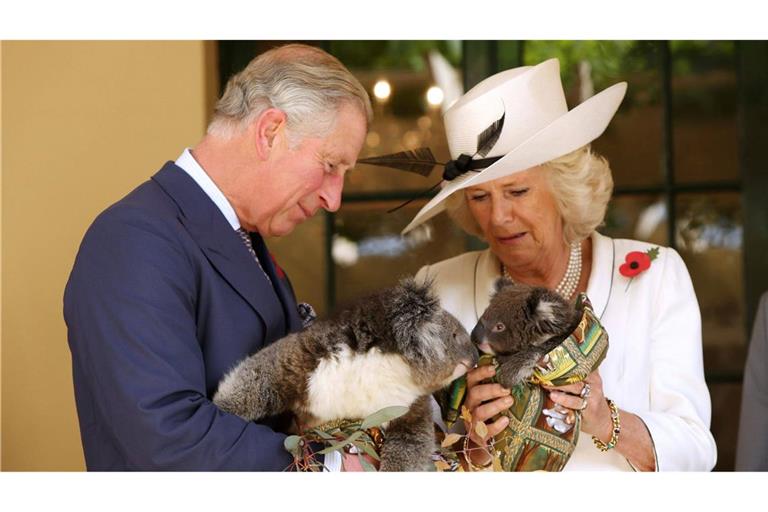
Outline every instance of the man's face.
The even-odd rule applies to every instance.
[[[261,214],[252,220],[257,231],[264,236],[282,236],[288,234],[300,223],[310,218],[321,208],[330,211],[336,211],[340,205],[345,172],[354,165],[364,142],[367,130],[366,120],[360,109],[345,103],[339,110],[332,131],[323,138],[307,137],[300,141],[297,147],[290,149],[284,136],[276,144],[270,159],[270,178],[266,186],[254,191],[253,202],[258,201]]]

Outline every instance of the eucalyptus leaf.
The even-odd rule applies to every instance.
[[[441,447],[446,448],[451,446],[464,437],[460,434],[454,433],[448,433],[445,437],[441,443]]]
[[[359,430],[354,432],[350,436],[343,440],[333,444],[321,450],[317,453],[321,454],[325,454],[343,449],[346,445],[350,444],[354,444],[354,441],[358,439],[364,432]]]
[[[367,454],[376,460],[380,460],[380,456],[376,452],[372,445],[365,441],[354,442],[354,445],[361,449]]]
[[[358,454],[358,458],[363,469],[367,472],[377,472],[377,469],[368,461],[360,454]]]
[[[477,422],[475,425],[474,429],[477,434],[482,438],[484,439],[488,434],[487,425],[483,422]]]
[[[296,435],[292,435],[285,438],[284,442],[284,446],[287,451],[292,454],[297,456],[301,456],[301,450],[300,446],[301,438]]]
[[[310,432],[312,432],[316,434],[320,437],[326,440],[335,440],[335,437],[320,429],[314,429]]]
[[[409,408],[404,406],[389,406],[391,407],[386,407],[370,415],[364,419],[360,428],[363,430],[374,427],[378,427],[384,423],[390,421],[403,415],[408,412]]]

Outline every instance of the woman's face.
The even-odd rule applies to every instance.
[[[492,250],[507,266],[530,265],[540,259],[546,251],[556,251],[564,246],[562,226],[562,219],[559,213],[547,178],[545,169],[539,166],[485,183],[465,189],[465,195],[468,206],[484,235]]]

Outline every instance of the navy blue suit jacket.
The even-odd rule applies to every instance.
[[[262,239],[254,235],[254,248],[275,286],[269,283],[240,238],[217,207],[187,173],[169,161],[154,177],[100,214],[85,234],[64,294],[64,311],[73,365],[74,388],[86,463],[89,470],[284,470],[293,460],[283,447],[284,435],[273,430],[276,423],[257,424],[221,411],[210,401],[222,376],[241,359],[302,326],[292,290],[282,271],[276,270]]]

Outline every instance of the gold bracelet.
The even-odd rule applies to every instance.
[[[600,451],[605,452],[612,449],[616,446],[621,429],[619,414],[618,408],[611,399],[606,398],[609,408],[613,427],[611,437],[607,443],[604,443],[594,435],[592,437],[593,442]]]

